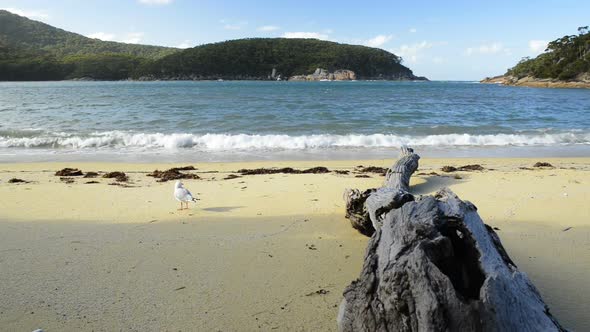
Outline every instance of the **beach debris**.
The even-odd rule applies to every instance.
[[[229,180],[234,179],[242,177],[234,174],[231,174],[227,176],[223,179],[225,180]]]
[[[470,164],[472,165],[467,165],[459,167],[459,170],[462,171],[480,171],[484,170],[484,167],[478,164]]]
[[[127,182],[129,179],[127,175],[123,172],[117,171],[113,171],[115,172],[109,172],[103,175],[102,177],[105,178],[113,178],[118,182]]]
[[[327,290],[322,288],[316,291],[312,292],[311,292],[307,294],[304,295],[306,296],[323,295],[325,295],[329,293],[329,290]]]
[[[75,182],[74,178],[70,177],[60,177],[60,181],[67,183],[65,184],[70,184]]]
[[[452,177],[455,179],[462,179],[462,177],[460,175],[456,174]]]
[[[501,229],[497,227],[493,227],[493,230],[499,230]]]
[[[349,174],[351,172],[347,170],[335,170],[334,172],[338,174],[345,175]]]
[[[478,164],[469,164],[471,165],[466,165],[458,167],[450,166],[442,166],[441,171],[445,172],[466,171],[480,171],[484,170],[484,167]]]
[[[130,185],[126,183],[116,182],[112,182],[114,183],[110,183],[107,185],[118,186],[124,188],[133,188],[137,186]]]
[[[85,173],[83,177],[86,178],[94,178],[98,176],[99,174],[96,172],[94,172],[90,171]]]
[[[371,178],[371,176],[365,174],[361,174],[359,175],[355,175],[355,178]]]
[[[197,169],[194,166],[190,165],[189,166],[185,166],[181,167],[172,168],[173,170],[182,171],[192,171]]]
[[[443,166],[441,169],[441,171],[449,173],[447,172],[453,172],[457,171],[457,168],[453,166]]]
[[[314,244],[308,245],[307,243],[306,246],[309,250],[317,250],[317,246],[316,248]]]
[[[388,169],[383,167],[371,166],[364,167],[361,165],[362,166],[357,166],[355,169],[356,172],[365,173],[374,173],[379,174],[385,176],[387,172]]]
[[[186,289],[186,286],[183,286],[179,287],[173,290],[175,291],[182,290],[182,289]]]
[[[563,229],[562,232],[564,232],[568,231],[574,227],[567,227]]]
[[[165,182],[173,180],[186,179],[201,179],[197,174],[185,173],[180,172],[183,171],[195,170],[194,166],[186,166],[184,167],[178,167],[169,169],[164,171],[156,170],[151,173],[147,174],[147,176],[153,177],[158,179],[157,182]]]
[[[537,162],[532,166],[537,168],[544,167],[554,167],[553,165],[547,162]]]
[[[373,228],[373,232],[362,232],[371,237],[365,250],[363,267],[359,277],[345,288],[337,319],[338,330],[343,332],[369,330],[389,331],[414,330],[437,331],[443,330],[464,331],[482,330],[491,331],[560,331],[564,330],[551,314],[538,291],[526,274],[520,271],[510,258],[494,229],[484,224],[473,203],[462,200],[447,187],[434,194],[414,197],[410,191],[410,178],[418,167],[419,156],[410,148],[403,147],[400,158],[392,167],[382,187],[361,192],[357,189],[347,189],[344,194],[347,217],[354,227]]]
[[[55,175],[56,176],[70,177],[75,176],[81,176],[83,175],[82,171],[76,168],[63,168],[63,169],[56,172]]]
[[[418,175],[428,175],[435,176],[439,176],[439,174],[435,172],[425,173],[427,172],[423,172],[415,174]]]
[[[315,167],[303,170],[297,170],[290,167],[280,168],[269,168],[247,169],[241,169],[236,172],[245,175],[260,175],[277,174],[281,173],[286,174],[319,174],[328,173],[332,172],[327,168],[322,166],[317,166],[319,167]]]
[[[8,180],[8,183],[28,183],[30,182],[19,178],[10,178],[12,179]]]
[[[88,181],[84,183],[86,184],[99,184],[100,182],[99,181],[95,181],[94,180],[92,181]]]

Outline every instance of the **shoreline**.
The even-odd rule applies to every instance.
[[[54,162],[65,163],[120,163],[143,164],[158,163],[163,159],[170,163],[184,163],[197,162],[214,163],[267,162],[308,162],[329,160],[338,161],[367,160],[378,160],[391,158],[393,147],[370,147],[362,148],[327,149],[323,148],[314,149],[254,150],[216,151],[200,151],[189,148],[180,148],[176,150],[156,149],[152,151],[143,151],[137,152],[132,149],[117,152],[113,150],[85,150],[52,149],[52,150],[37,148],[22,149],[18,148],[0,149],[0,164],[37,163],[50,163]],[[545,158],[584,158],[590,156],[590,145],[579,144],[569,145],[539,146],[488,146],[416,147],[426,159],[460,159]]]
[[[528,77],[518,78],[511,76],[499,75],[501,76],[489,77],[484,79],[480,81],[480,83],[487,84],[499,84],[509,86],[517,86],[541,88],[571,88],[590,89],[590,81],[564,81],[552,79],[540,79],[532,77]]]
[[[368,239],[353,229],[344,217],[343,188],[371,188],[379,186],[383,179],[382,174],[358,171],[357,166],[390,167],[396,156],[376,160],[266,161],[201,163],[104,163],[86,162],[0,163],[0,253],[0,279],[5,280],[0,303],[0,325],[13,330],[112,330],[132,326],[137,329],[202,330],[336,330],[335,318],[345,286],[358,277]],[[585,204],[590,198],[590,157],[578,158],[424,158],[411,182],[411,191],[417,194],[430,194],[445,186],[476,205],[484,222],[495,227],[508,253],[522,271],[530,275],[552,312],[566,328],[587,331],[590,290],[585,284],[590,275],[587,267],[590,263],[590,208]],[[148,172],[193,164],[198,170],[189,172],[202,178],[182,181],[201,200],[189,210],[180,211],[172,196],[173,182],[157,182]],[[64,181],[53,173],[65,167],[76,167],[85,172],[124,171],[129,177],[128,187],[113,184],[115,179],[73,177],[73,182]],[[300,170],[317,166],[350,173],[241,175],[239,169],[290,167]],[[485,170],[444,173],[441,168],[447,165],[458,167],[469,164],[480,164]],[[6,183],[13,176],[31,182],[18,184]],[[537,161],[550,162],[554,167],[532,167]]]
[[[40,81],[38,80],[4,81],[0,80],[0,83],[37,82],[299,82],[361,82],[435,82],[437,81],[432,81],[426,78],[423,79],[420,77],[413,79],[404,78],[400,79],[388,79],[376,77],[377,78],[362,78],[351,80],[302,80],[294,79],[280,80],[263,78],[241,79],[210,78],[206,79],[174,79],[158,78],[151,79],[143,78],[131,79],[131,78],[116,80],[106,80],[90,78],[78,78],[59,80],[44,80]]]

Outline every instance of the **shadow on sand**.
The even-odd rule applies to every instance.
[[[426,182],[416,184],[411,186],[410,190],[413,194],[422,195],[433,193],[445,187],[447,187],[457,183],[459,183],[463,180],[458,179],[448,176],[428,176],[420,178]]]
[[[216,207],[204,208],[203,210],[211,212],[229,212],[236,209],[242,208],[245,206],[222,206],[220,207]]]

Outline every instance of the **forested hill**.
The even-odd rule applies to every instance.
[[[117,54],[123,54],[152,59],[159,58],[177,51],[177,49],[165,47],[122,43],[98,40],[67,31],[11,13],[5,10],[0,10],[0,46],[2,45],[20,49],[41,51],[59,57],[74,55],[102,54],[106,53]]]
[[[575,79],[578,75],[586,73],[590,71],[590,33],[587,26],[578,28],[578,35],[568,35],[550,42],[547,47],[546,52],[533,59],[525,58],[519,62],[516,66],[508,70],[507,75],[519,77],[530,76],[537,78],[553,78],[563,80]]]
[[[331,71],[346,69],[354,71],[358,79],[382,79],[399,80],[422,79],[414,76],[411,70],[401,64],[401,58],[389,52],[379,49],[356,45],[350,45],[312,39],[258,38],[252,38],[210,44],[199,46],[173,54],[147,64],[140,71],[140,75],[153,75],[158,78],[185,78],[209,79],[213,78],[248,79],[267,78],[275,70],[277,74],[286,77],[310,74],[317,68],[321,68]]]
[[[0,81],[15,81],[81,79],[108,80],[141,79],[183,80],[216,79],[251,79],[262,80],[274,78],[273,73],[285,78],[295,75],[309,75],[319,68],[330,72],[341,70],[353,71],[358,79],[413,80],[426,78],[414,76],[411,70],[401,64],[401,58],[381,49],[309,39],[257,38],[236,40],[203,45],[184,50],[164,47],[101,41],[70,32],[5,11],[0,9]]]
[[[578,35],[568,35],[557,39],[549,43],[545,52],[534,58],[523,58],[519,63],[509,70],[503,75],[482,80],[482,83],[499,83],[509,85],[540,87],[555,87],[590,88],[590,33],[588,26],[578,28]]]

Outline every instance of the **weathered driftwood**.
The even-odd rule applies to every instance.
[[[350,221],[353,227],[368,236],[372,235],[374,231],[380,227],[382,216],[390,210],[396,208],[400,207],[407,202],[414,200],[414,196],[409,192],[409,183],[411,175],[417,170],[419,157],[411,148],[403,147],[401,151],[400,157],[392,167],[388,170],[383,187],[376,189],[371,189],[361,192],[357,189],[347,189],[344,194],[344,198],[346,202],[346,216]]]
[[[379,219],[371,223],[377,226],[366,251],[364,264],[360,277],[346,288],[338,316],[338,326],[341,331],[563,331],[562,327],[550,314],[538,291],[525,274],[519,271],[504,249],[497,234],[481,220],[474,205],[461,200],[448,189],[441,190],[434,196],[421,197],[399,204],[390,203],[397,199],[396,195],[390,196],[390,202],[383,199],[379,188],[366,194],[363,210],[350,210],[356,213],[364,211],[363,218],[375,216]],[[417,167],[408,167],[395,174],[399,160],[391,170],[396,177],[388,176],[386,186],[407,194],[409,178]],[[402,165],[417,164],[418,157],[412,152],[403,154],[402,159],[411,158],[412,162],[402,161]],[[380,193],[376,204],[367,204],[375,193]],[[379,214],[371,209],[387,210]]]

